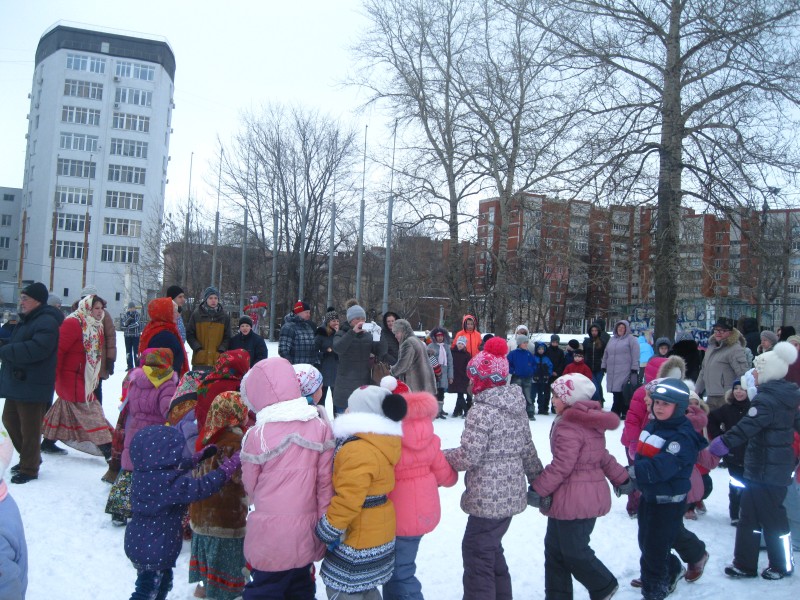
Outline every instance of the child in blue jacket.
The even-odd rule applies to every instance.
[[[522,389],[526,402],[526,411],[530,420],[535,420],[535,409],[531,395],[531,387],[536,361],[532,353],[528,350],[529,338],[525,335],[516,335],[517,348],[508,353],[507,359],[509,364],[510,383],[519,385]]]
[[[130,449],[133,468],[131,499],[132,519],[126,530],[124,546],[126,554],[137,570],[136,588],[130,600],[164,600],[172,587],[172,571],[182,546],[182,529],[181,520],[188,504],[207,498],[219,491],[241,465],[238,453],[227,459],[216,469],[198,480],[192,477],[190,468],[203,459],[216,455],[216,446],[210,445],[190,459],[182,458],[186,440],[176,428],[154,424],[141,430],[133,438]]]
[[[679,379],[666,378],[653,387],[649,394],[653,401],[651,409],[654,418],[646,425],[639,438],[634,464],[628,468],[630,476],[642,493],[638,514],[641,577],[643,597],[649,600],[662,600],[674,590],[685,571],[682,562],[671,551],[681,530],[687,495],[690,489],[690,477],[700,451],[708,444],[695,430],[685,414],[689,404],[690,389]]]

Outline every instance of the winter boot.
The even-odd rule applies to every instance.
[[[761,572],[761,577],[767,580],[779,580],[785,577],[788,577],[792,575],[792,571],[783,571],[774,567],[770,566]]]
[[[55,440],[44,438],[41,443],[40,448],[41,452],[48,454],[59,455],[64,455],[68,454],[67,450],[60,447],[56,444]]]
[[[703,574],[704,568],[709,558],[708,552],[706,551],[699,561],[689,564],[685,576],[686,581],[691,583],[697,581]]]
[[[754,571],[750,571],[744,570],[740,568],[734,564],[732,564],[725,567],[724,571],[727,576],[734,578],[753,578],[757,577],[757,573]]]

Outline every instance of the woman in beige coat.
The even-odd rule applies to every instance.
[[[405,382],[412,392],[428,392],[436,396],[436,385],[433,370],[428,361],[426,345],[416,337],[412,327],[406,319],[399,319],[394,322],[392,330],[400,345],[397,362],[391,367],[391,374],[398,379]]]

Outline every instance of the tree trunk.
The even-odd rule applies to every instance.
[[[681,103],[680,58],[680,23],[681,9],[679,0],[672,0],[669,31],[667,42],[666,68],[664,72],[661,139],[659,157],[659,172],[657,198],[657,215],[654,274],[656,319],[654,337],[674,338],[677,319],[676,308],[679,259],[678,250],[680,221],[683,129]]]

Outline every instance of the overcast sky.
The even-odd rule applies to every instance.
[[[85,0],[0,0],[0,128],[5,142],[0,147],[0,186],[22,187],[29,101],[36,48],[42,34],[58,21],[124,30],[130,34],[143,33],[162,36],[168,40],[176,57],[174,131],[170,146],[169,184],[166,189],[167,210],[177,200],[186,198],[189,182],[190,153],[194,152],[192,196],[204,202],[216,204],[216,141],[218,136],[226,143],[239,128],[241,112],[274,101],[301,103],[352,123],[358,131],[369,125],[371,131],[382,124],[379,114],[354,114],[363,98],[358,90],[341,85],[353,68],[350,50],[366,23],[357,0],[295,0],[289,3],[270,0],[237,0],[229,2],[210,2],[206,0],[138,0],[134,2],[89,2]]]

